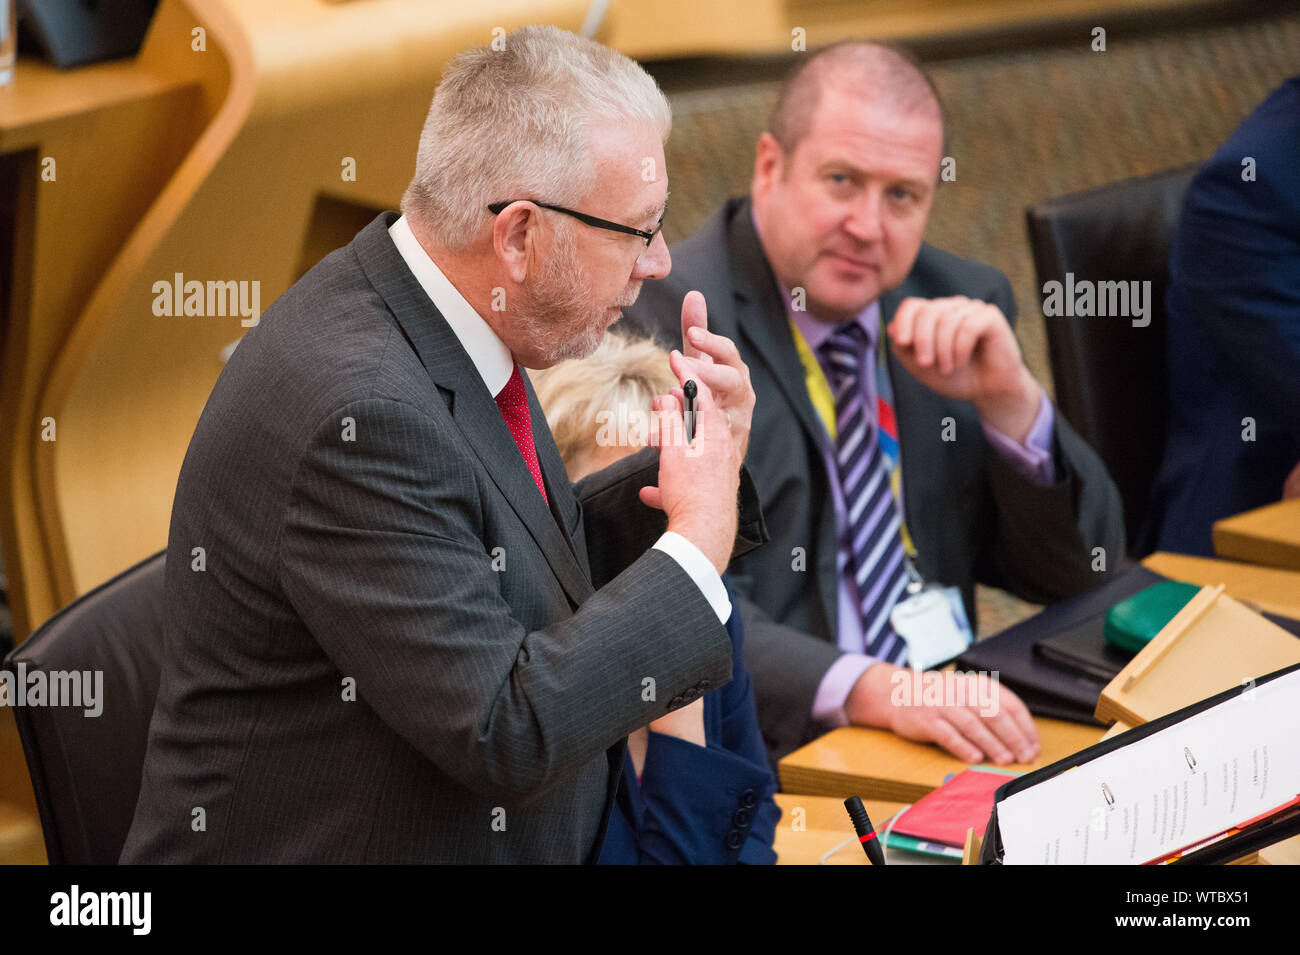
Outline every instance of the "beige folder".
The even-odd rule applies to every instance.
[[[1102,691],[1094,714],[1104,722],[1116,720],[1134,727],[1234,687],[1249,685],[1249,681],[1300,662],[1300,639],[1223,593],[1223,585],[1202,588]]]

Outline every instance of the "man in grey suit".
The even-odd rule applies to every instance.
[[[934,741],[965,760],[1031,761],[1039,750],[1036,731],[1021,700],[982,674],[927,674],[919,685],[899,667],[917,647],[895,628],[895,612],[918,580],[957,587],[972,623],[977,580],[1044,603],[1100,584],[1125,551],[1119,495],[1099,459],[1060,417],[1024,365],[1012,331],[1015,304],[1007,278],[994,269],[956,258],[922,242],[943,158],[943,116],[933,85],[908,56],[883,46],[849,41],[820,51],[787,80],[757,151],[750,197],[731,200],[696,233],[674,248],[675,269],[667,280],[649,283],[626,321],[675,345],[679,334],[662,310],[689,288],[705,292],[712,329],[736,340],[759,398],[748,459],[774,543],[733,563],[730,579],[741,600],[760,721],[774,759],[832,727],[850,723],[888,728],[908,738]]]
[[[674,357],[674,372],[701,385],[696,442],[686,447],[676,397],[657,398],[656,446],[571,486],[532,390],[521,371],[591,351],[645,279],[667,275],[671,261],[659,231],[667,190],[662,149],[670,121],[666,100],[642,69],[615,52],[550,27],[511,32],[504,51],[467,50],[450,65],[432,103],[402,215],[384,213],[285,292],[240,345],[212,391],[186,456],[175,497],[167,556],[165,661],[135,817],[123,861],[582,862],[598,855],[628,733],[730,680],[729,603],[719,575],[733,553],[762,543],[764,530],[742,463],[754,404],[746,370],[730,343],[706,332],[694,357]],[[698,294],[684,311],[695,325]]]

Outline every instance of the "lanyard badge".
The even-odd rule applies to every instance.
[[[924,583],[910,557],[905,561],[910,581],[907,587],[907,596],[895,604],[890,616],[892,627],[908,646],[907,665],[917,670],[933,668],[961,654],[973,641],[973,635],[965,610],[960,591],[957,587]]]
[[[876,348],[877,424],[880,447],[888,463],[891,477],[891,488],[898,506],[901,524],[900,531],[906,552],[905,565],[909,580],[905,597],[896,604],[891,613],[891,625],[908,646],[908,665],[917,670],[929,669],[960,655],[974,640],[959,588],[926,583],[915,567],[916,548],[903,516],[901,487],[900,448],[890,379],[885,356],[887,348]]]
[[[900,513],[900,532],[905,551],[904,563],[909,580],[904,597],[896,603],[891,613],[891,625],[908,646],[907,661],[914,670],[928,669],[958,656],[973,642],[973,636],[959,588],[926,582],[915,567],[916,547],[903,519],[897,437],[885,430],[884,421],[894,424],[892,410],[886,403],[880,410],[880,438],[882,449],[891,467],[891,485]]]

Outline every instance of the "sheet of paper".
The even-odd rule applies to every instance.
[[[1300,721],[1300,675],[1299,671],[1252,688],[1236,698],[1002,800],[997,807],[1005,864],[1140,864],[1211,836],[1287,802],[1300,794],[1300,736],[1294,729]]]

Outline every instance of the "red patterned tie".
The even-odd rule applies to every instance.
[[[516,363],[510,378],[495,400],[512,434],[520,452],[544,499],[549,505],[532,435],[526,389],[520,369]]]

